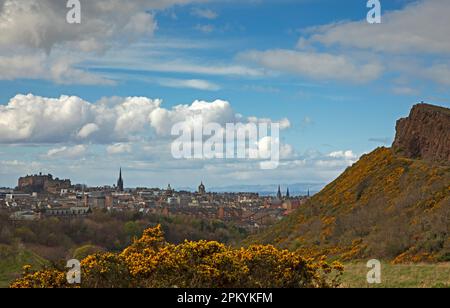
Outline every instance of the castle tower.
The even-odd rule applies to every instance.
[[[119,192],[123,192],[124,190],[124,184],[122,176],[122,171],[120,167],[120,169],[119,178],[117,182],[117,189]]]

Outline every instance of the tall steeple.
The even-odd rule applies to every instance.
[[[279,184],[278,188],[277,197],[280,201],[282,198],[281,188]]]
[[[289,198],[290,198],[290,193],[289,188],[287,188],[286,197]]]
[[[119,192],[123,192],[124,190],[124,185],[122,175],[122,169],[120,168],[119,178],[117,182],[117,189]]]

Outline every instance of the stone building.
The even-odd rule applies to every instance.
[[[18,190],[23,192],[30,193],[36,192],[39,193],[47,192],[48,193],[60,193],[62,189],[69,189],[71,186],[71,181],[67,179],[63,180],[56,178],[54,179],[51,174],[45,175],[41,173],[38,175],[28,175],[24,177],[19,178],[18,183]]]

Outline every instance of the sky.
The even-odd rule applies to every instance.
[[[15,187],[19,176],[41,172],[89,185],[113,185],[122,166],[126,186],[166,187],[169,182],[174,187],[195,187],[202,181],[210,187],[283,183],[328,183],[365,154],[381,146],[390,146],[395,135],[396,120],[407,115],[414,104],[422,101],[450,107],[450,2],[445,0],[381,0],[382,24],[369,24],[366,19],[369,9],[365,0],[139,0],[121,1],[115,0],[81,1],[81,24],[68,24],[66,18],[68,10],[65,0],[0,0],[0,186]],[[200,110],[203,120],[220,123],[280,123],[281,162],[278,168],[264,171],[257,160],[174,159],[169,150],[173,141],[170,131],[174,124],[181,121],[195,122],[194,117]]]

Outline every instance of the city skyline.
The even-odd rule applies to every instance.
[[[183,191],[209,193],[253,193],[260,194],[264,196],[275,196],[279,198],[285,196],[289,198],[292,191],[294,196],[310,196],[310,192],[314,193],[322,189],[325,183],[304,183],[257,185],[226,186],[220,187],[208,187],[208,191],[202,180],[197,188],[195,185],[182,187],[173,187],[170,183],[165,186],[163,184],[151,187],[150,186],[140,185],[133,187],[128,187],[124,178],[121,166],[119,169],[119,175],[114,184],[104,183],[103,185],[91,186],[86,183],[76,183],[66,178],[61,178],[52,174],[45,174],[41,172],[28,174],[22,176],[16,181],[16,185],[8,187],[0,187],[7,190],[16,190],[20,192],[37,193],[42,193],[41,188],[37,189],[33,188],[33,183],[38,182],[43,185],[43,179],[51,181],[53,187],[52,192],[58,194],[70,188],[75,189],[82,187],[89,189],[103,188],[104,189],[108,188],[118,192],[122,192],[139,189],[155,189],[166,190]],[[281,192],[281,188],[286,189],[286,195]]]

